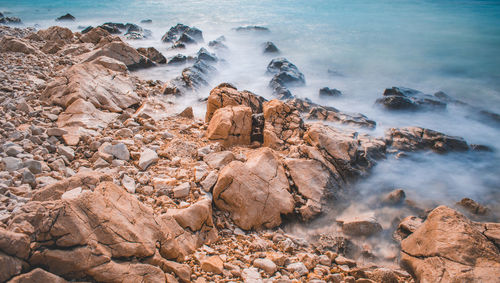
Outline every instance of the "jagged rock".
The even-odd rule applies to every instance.
[[[138,48],[137,51],[144,56],[148,58],[152,61],[159,64],[164,64],[167,62],[165,57],[156,49],[153,47],[150,47],[146,48]]]
[[[170,30],[162,37],[162,41],[165,42],[173,43],[179,41],[180,38],[184,37],[185,41],[188,38],[192,40],[193,40],[193,42],[189,42],[183,41],[181,42],[187,43],[191,43],[202,42],[203,38],[202,31],[194,27],[190,27],[182,24],[178,24],[175,26],[170,28]]]
[[[254,94],[248,91],[239,91],[233,86],[227,83],[223,83],[211,90],[210,94],[207,101],[207,110],[205,118],[205,122],[210,122],[216,110],[228,106],[237,106],[241,105],[250,107],[253,114],[263,113],[263,104],[266,100],[262,97]]]
[[[344,130],[343,131],[317,123],[313,123],[304,135],[304,140],[321,151],[323,155],[336,169],[345,181],[362,174],[375,165],[376,160],[385,157],[386,144],[383,140],[370,137],[366,135]]]
[[[274,58],[267,66],[267,72],[274,75],[269,84],[269,86],[273,89],[274,93],[278,98],[283,99],[287,99],[293,97],[287,87],[292,86],[300,86],[305,84],[305,78],[303,74],[299,71],[297,67],[286,59],[287,58]]]
[[[4,17],[2,16],[4,15],[0,16],[0,23],[5,24],[20,24],[22,22],[20,18],[16,17]]]
[[[178,114],[178,116],[190,119],[193,119],[194,117],[193,109],[192,107],[189,107],[185,108],[182,112]]]
[[[469,198],[464,198],[459,202],[457,204],[465,209],[469,212],[476,215],[484,215],[488,212],[488,208],[485,207],[473,200]]]
[[[273,42],[268,42],[270,41],[263,43],[263,53],[270,54],[268,53],[276,54],[281,52],[279,50]]]
[[[216,169],[220,169],[222,168],[231,162],[236,159],[234,155],[231,151],[223,151],[219,152],[216,152],[208,154],[203,158],[204,162],[205,162],[212,168]]]
[[[82,30],[83,35],[79,38],[81,42],[87,43],[91,43],[95,45],[99,43],[103,38],[107,38],[111,36],[109,32],[99,27],[95,27],[97,28],[93,28],[88,31],[84,33]]]
[[[26,283],[43,282],[64,283],[68,282],[63,278],[46,271],[40,268],[36,268],[29,272],[24,274],[19,275],[15,277],[8,281],[10,283]]]
[[[371,128],[375,128],[376,122],[367,118],[365,115],[358,113],[351,113],[343,112],[333,107],[326,106],[322,106],[311,102],[296,98],[293,99],[286,102],[291,104],[301,112],[305,114],[304,117],[305,119],[314,120],[319,120],[339,123],[353,126]]]
[[[3,52],[18,52],[28,54],[35,54],[39,52],[38,50],[26,41],[22,39],[17,38],[8,36],[4,36],[0,42],[0,51]]]
[[[393,238],[400,242],[402,240],[409,236],[410,234],[414,232],[422,225],[423,221],[421,218],[414,216],[409,216],[402,219],[397,228],[394,232],[393,234]]]
[[[281,214],[288,214],[292,212],[294,207],[294,201],[289,191],[288,181],[283,167],[271,149],[267,148],[261,148],[250,154],[246,162],[234,161],[229,164],[220,172],[218,180],[213,190],[214,203],[220,210],[229,211],[234,222],[241,228],[246,230],[264,227],[269,228],[275,227],[281,223]]]
[[[226,147],[238,144],[250,144],[250,137],[252,130],[252,111],[250,107],[242,106],[231,106],[222,108],[216,110],[208,126],[206,135],[208,139],[219,142]]]
[[[463,138],[452,136],[428,129],[417,127],[409,127],[407,128],[402,128],[398,129],[392,128],[386,132],[386,138],[387,144],[396,149],[406,151],[413,151],[425,149],[430,149],[437,152],[443,153],[453,151],[467,151],[469,147]]]
[[[222,273],[224,268],[223,266],[223,262],[220,257],[216,255],[217,256],[211,256],[201,261],[201,267],[205,272],[209,272],[215,274],[220,274]]]
[[[274,148],[281,148],[285,143],[294,144],[299,143],[305,131],[305,128],[299,112],[292,106],[282,101],[276,100],[273,100],[263,103],[264,128],[263,131],[263,146],[266,146]]]
[[[89,62],[101,56],[104,56],[115,59],[125,64],[129,70],[133,70],[137,69],[151,67],[155,64],[148,58],[142,55],[135,49],[127,44],[123,42],[115,41],[117,42],[111,42],[87,54],[82,55],[82,62]]]
[[[418,282],[456,282],[460,281],[483,282],[492,282],[500,278],[500,253],[498,247],[481,232],[471,221],[461,214],[445,206],[439,206],[430,213],[425,221],[416,231],[401,242],[401,264],[413,274]]]
[[[355,236],[369,236],[373,235],[382,231],[382,227],[377,221],[372,213],[367,213],[369,214],[359,215],[353,217],[337,219],[337,220],[342,226],[342,230],[345,234]]]
[[[68,43],[72,41],[74,36],[73,33],[70,29],[62,27],[56,26],[52,26],[47,29],[38,31],[37,34],[40,38],[46,41],[59,41],[64,43]]]
[[[407,88],[397,87],[393,87],[393,88],[385,90],[382,98],[376,100],[376,103],[381,104],[386,108],[390,110],[409,110],[432,109],[442,109],[446,108],[446,103],[440,100],[436,97],[431,95],[424,94],[419,91]]]
[[[12,256],[10,256],[0,251],[0,265],[1,269],[0,276],[0,281],[5,282],[11,278],[28,270],[29,266],[27,263],[20,259],[16,257]]]
[[[75,21],[76,18],[70,14],[68,13],[64,15],[57,18],[56,21]]]
[[[178,65],[183,64],[187,62],[187,57],[185,55],[181,54],[178,54],[170,58],[169,59],[167,64],[170,65]]]
[[[221,50],[228,49],[228,48],[223,42],[227,41],[226,40],[224,36],[221,36],[216,39],[211,41],[210,41],[208,45],[213,48],[219,50]]]
[[[331,89],[327,87],[326,87],[319,89],[319,96],[322,97],[338,97],[342,95],[341,91],[340,91],[336,89]]]
[[[148,148],[147,148],[141,153],[138,165],[141,170],[145,170],[151,165],[155,163],[160,159],[155,151]]]

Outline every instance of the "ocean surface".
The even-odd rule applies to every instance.
[[[263,55],[261,44],[266,41],[273,41],[281,51],[281,55],[295,64],[306,75],[306,86],[291,89],[296,96],[305,98],[349,112],[361,112],[377,122],[377,128],[369,133],[380,137],[388,127],[420,126],[463,137],[470,143],[489,145],[495,151],[483,153],[460,153],[444,155],[428,152],[413,154],[407,158],[397,159],[391,156],[377,165],[369,177],[359,182],[354,189],[358,195],[350,211],[370,210],[370,205],[363,201],[393,188],[404,188],[408,198],[424,206],[443,204],[452,205],[464,197],[469,197],[492,207],[494,214],[499,215],[500,189],[500,127],[473,118],[462,108],[450,105],[446,111],[389,113],[373,104],[381,96],[385,88],[400,86],[412,88],[431,94],[440,91],[475,106],[495,112],[500,112],[500,1],[446,0],[356,0],[264,1],[260,0],[192,1],[83,1],[79,0],[69,1],[0,1],[0,11],[21,18],[26,26],[47,27],[55,24],[66,26],[75,31],[89,25],[97,25],[108,21],[140,24],[142,19],[151,19],[153,23],[141,25],[154,33],[150,39],[128,42],[135,47],[154,46],[167,57],[175,55],[179,51],[170,51],[160,41],[161,36],[172,26],[180,22],[203,30],[205,44],[189,48],[182,53],[194,53],[202,46],[222,35],[226,36],[229,52],[218,55],[225,60],[217,66],[218,73],[210,83],[214,86],[222,82],[231,82],[241,89],[246,89],[268,98],[272,98],[268,84],[270,77],[265,72],[271,57]],[[165,81],[178,75],[183,67],[156,67],[136,73],[141,77]],[[245,25],[262,25],[272,30],[267,34],[238,34],[231,29]],[[341,90],[343,95],[340,99],[319,99],[318,89],[326,86]],[[56,23],[54,19],[69,12],[78,19],[73,23]],[[208,96],[208,88],[194,95],[195,98]],[[191,104],[197,99],[185,98],[178,103]],[[204,107],[198,106],[196,113],[202,116]]]

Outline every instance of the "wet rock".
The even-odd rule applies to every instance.
[[[274,43],[268,41],[263,44],[263,53],[268,54],[277,54],[281,52],[279,50]]]
[[[269,28],[261,26],[242,26],[234,29],[235,31],[240,32],[261,32],[266,33],[270,32]]]
[[[0,16],[0,23],[3,24],[20,24],[22,22],[20,18],[16,17],[6,17]]]
[[[389,193],[382,199],[382,203],[388,205],[396,205],[400,204],[405,200],[406,196],[404,190],[400,189],[395,189]]]
[[[152,61],[159,64],[165,64],[167,61],[165,57],[156,49],[153,47],[149,47],[147,48],[138,48],[137,50],[138,52]]]
[[[333,122],[352,126],[370,128],[375,128],[376,122],[367,118],[365,115],[358,113],[350,113],[341,111],[333,107],[326,106],[322,106],[302,99],[295,98],[286,102],[290,104],[300,111],[303,115],[305,119],[312,120],[317,120]]]
[[[154,63],[148,58],[140,54],[137,50],[125,43],[116,41],[118,42],[111,42],[89,53],[82,56],[82,62],[89,62],[101,56],[104,56],[115,59],[125,64],[129,70],[133,70],[137,69],[146,68],[154,66]]]
[[[283,166],[279,162],[273,151],[268,148],[262,148],[257,150],[250,155],[245,163],[238,161],[233,161],[220,172],[218,180],[213,190],[214,202],[219,209],[230,212],[233,220],[240,228],[247,230],[254,228],[257,229],[262,227],[271,228],[281,224],[281,214],[288,214],[292,212],[294,207],[294,201],[289,191],[289,187]]]
[[[378,223],[373,214],[368,214],[364,215],[360,215],[353,217],[341,219],[337,219],[337,222],[341,223],[343,232],[348,235],[357,236],[370,236],[378,233],[382,230],[382,226]]]
[[[118,34],[122,33],[122,31],[126,29],[126,28],[125,24],[121,23],[116,23],[108,22],[98,27],[105,30],[111,34]]]
[[[331,89],[327,87],[326,87],[319,89],[319,96],[322,97],[338,97],[342,96],[342,94],[339,90],[335,89]]]
[[[467,151],[469,147],[464,139],[460,137],[452,136],[428,129],[417,127],[408,127],[399,129],[391,128],[386,133],[387,144],[396,149],[406,151],[412,151],[428,149],[441,153],[456,151]]]
[[[223,262],[219,256],[211,256],[201,261],[201,267],[203,271],[208,272],[215,274],[220,274],[224,271]]]
[[[465,209],[469,212],[476,215],[484,215],[489,211],[488,208],[485,207],[473,200],[469,198],[464,198],[459,202],[456,204],[458,205]]]
[[[181,54],[178,54],[170,58],[169,59],[167,64],[171,65],[184,64],[187,62],[187,57],[185,55]]]
[[[228,49],[228,48],[223,42],[227,41],[226,40],[224,36],[221,36],[216,39],[211,41],[210,41],[208,45],[213,48],[219,50],[221,50]]]
[[[194,27],[190,27],[182,24],[178,24],[175,26],[170,28],[170,30],[160,39],[164,42],[173,43],[178,42],[182,38],[190,42],[182,41],[184,43],[191,43],[202,42],[203,38],[202,31]]]
[[[442,109],[446,108],[446,103],[438,99],[434,96],[425,94],[419,91],[407,88],[397,87],[392,87],[394,88],[384,90],[383,98],[377,99],[376,103],[383,105],[386,108],[390,110],[410,110],[433,109]]]
[[[68,13],[64,15],[57,18],[56,21],[75,21],[76,18],[70,14]]]
[[[250,136],[252,129],[252,113],[250,107],[240,106],[230,106],[216,110],[208,126],[206,135],[208,139],[219,142],[226,147],[238,144],[250,144]]]
[[[488,282],[493,281],[500,277],[500,254],[498,249],[471,221],[461,214],[445,206],[440,206],[432,211],[426,220],[416,231],[401,242],[401,264],[409,270],[415,276],[417,281],[424,282],[447,282],[464,280]]]
[[[138,164],[138,165],[141,170],[145,170],[151,165],[155,163],[160,159],[155,151],[148,148],[147,148],[141,153],[140,158]]]
[[[152,22],[152,20],[150,19],[143,19],[145,20],[141,20],[140,23],[149,24],[153,23]]]
[[[282,57],[273,59],[267,66],[267,72],[274,75],[269,84],[270,88],[273,89],[275,95],[281,99],[285,99],[292,98],[291,92],[286,87],[293,86],[300,86],[305,85],[305,79],[304,75],[300,72],[296,66],[290,62],[285,58]]]

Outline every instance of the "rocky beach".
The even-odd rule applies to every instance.
[[[261,40],[258,36],[274,32],[265,26],[253,25],[238,26],[229,31],[258,41],[259,51],[266,62],[262,74],[271,97],[237,87],[233,81],[216,81],[231,62],[227,58],[232,46],[225,34],[209,39],[202,29],[180,23],[166,28],[160,40],[164,50],[149,45],[151,20],[145,19],[137,24],[108,22],[73,30],[59,23],[76,21],[71,14],[62,15],[48,28],[18,26],[21,19],[0,14],[0,177],[0,282],[357,282],[498,282],[500,275],[500,219],[498,183],[485,202],[462,196],[447,202],[436,199],[431,202],[420,201],[406,188],[382,184],[384,190],[362,191],[363,184],[372,188],[375,182],[363,183],[383,175],[385,166],[399,160],[415,160],[419,158],[496,159],[496,143],[478,143],[456,135],[415,124],[388,128],[378,135],[378,121],[365,114],[332,106],[322,101],[346,96],[341,90],[326,86],[318,89],[318,100],[299,95],[309,79],[275,42]],[[462,119],[471,119],[494,129],[500,127],[500,114],[439,91],[431,95],[411,88],[388,86],[369,103],[383,113],[438,113],[458,108]],[[165,80],[148,79],[149,73],[165,69],[176,74]]]

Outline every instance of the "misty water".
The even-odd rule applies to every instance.
[[[391,155],[378,163],[369,176],[360,180],[352,189],[352,205],[339,213],[354,214],[375,211],[385,229],[389,227],[395,216],[402,212],[380,208],[377,199],[394,188],[404,188],[407,198],[425,208],[432,208],[440,204],[453,205],[464,197],[468,197],[490,207],[494,219],[500,215],[500,127],[475,118],[463,107],[450,105],[443,111],[389,113],[374,104],[386,87],[401,86],[412,88],[431,94],[440,91],[475,106],[494,112],[500,113],[500,1],[428,1],[366,0],[352,1],[330,0],[300,1],[152,1],[0,1],[0,11],[22,18],[25,26],[43,28],[53,25],[64,25],[77,32],[88,25],[95,26],[109,21],[137,23],[153,32],[151,38],[127,42],[135,47],[155,47],[167,57],[180,53],[195,54],[200,47],[207,47],[208,42],[224,34],[228,51],[217,54],[223,60],[216,65],[218,72],[210,81],[211,86],[187,97],[177,99],[180,111],[186,105],[194,106],[196,115],[203,118],[205,106],[197,99],[207,97],[210,89],[222,82],[228,82],[272,100],[266,66],[273,57],[262,54],[262,44],[267,41],[273,41],[281,51],[280,56],[285,57],[296,65],[306,76],[306,86],[291,89],[295,96],[338,108],[343,111],[362,113],[378,123],[375,130],[365,131],[374,136],[382,136],[385,130],[392,127],[419,126],[462,137],[470,144],[483,144],[492,148],[493,152],[471,152],[442,155],[431,152],[414,153],[399,159]],[[181,51],[171,50],[159,39],[177,22],[202,29],[205,42]],[[178,75],[185,66],[160,66],[136,72],[141,78],[166,81]],[[293,228],[300,234],[309,233],[313,229],[337,231],[331,224],[336,216],[327,215],[310,226]],[[317,91],[325,86],[342,90],[343,97],[321,100]],[[268,26],[270,33],[236,33],[233,28],[247,25]],[[78,19],[74,22],[54,22],[55,18],[69,12]],[[143,19],[152,19],[152,24],[139,24]]]

